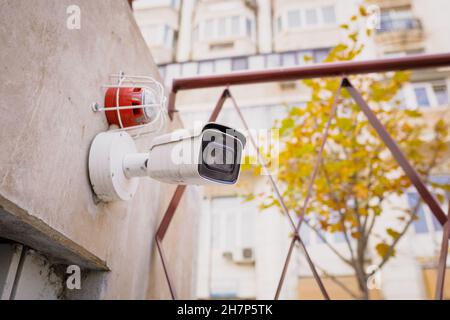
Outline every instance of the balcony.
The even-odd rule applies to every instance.
[[[380,25],[380,29],[378,29],[375,38],[376,42],[380,45],[387,46],[392,46],[396,50],[405,50],[412,49],[416,45],[421,43],[423,39],[423,28],[420,20],[416,18],[403,18],[399,19],[391,19],[381,20]]]
[[[383,21],[383,19],[380,24],[380,29],[376,32],[379,34],[389,32],[399,32],[413,30],[422,30],[422,28],[420,20],[418,19],[402,18],[404,19],[387,20]]]
[[[370,5],[376,5],[380,7],[381,8],[390,8],[395,7],[410,6],[411,4],[411,0],[366,0],[366,3]]]
[[[176,11],[179,11],[180,7],[180,0],[154,0],[150,1],[135,0],[131,1],[134,10],[147,9],[169,8],[170,8]]]

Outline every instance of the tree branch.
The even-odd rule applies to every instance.
[[[329,242],[320,232],[319,230],[312,225],[311,224],[309,220],[310,219],[304,219],[304,221],[309,228],[316,233],[317,236],[328,246],[330,250],[334,253],[344,262],[350,266],[353,267],[353,263],[347,259],[332,245]]]
[[[417,202],[412,212],[411,217],[405,225],[404,229],[400,233],[398,237],[396,237],[390,246],[382,260],[378,265],[378,269],[382,268],[393,255],[391,255],[399,241],[407,231],[410,225],[411,225],[415,218],[417,211],[422,203],[420,198]],[[426,171],[425,177],[426,177],[424,182],[426,185],[429,181],[431,171],[436,165],[439,152],[438,148],[435,148],[433,156]],[[370,274],[371,275],[375,274],[376,269]]]
[[[329,195],[335,202],[338,208],[338,212],[340,216],[340,221],[346,244],[350,254],[352,267],[355,268],[355,255],[352,248],[350,239],[348,238],[347,229],[345,225],[345,217],[343,213],[341,211],[339,207],[339,202],[337,198],[333,192],[332,191],[331,186],[331,182],[327,171],[322,161],[321,169],[322,167],[329,191],[328,193]]]

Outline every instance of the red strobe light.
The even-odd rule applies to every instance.
[[[139,107],[154,103],[154,97],[151,91],[145,88],[133,87],[122,87],[118,88],[108,88],[105,95],[105,111],[107,120],[110,125],[113,124],[123,128],[131,127],[148,123],[153,119],[152,115],[153,108],[145,107]],[[108,112],[107,109],[114,109]],[[121,109],[116,109],[119,105]]]

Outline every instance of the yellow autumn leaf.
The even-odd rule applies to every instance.
[[[367,11],[365,7],[364,6],[360,6],[359,9],[360,15],[364,17],[367,16]]]
[[[375,248],[379,256],[383,258],[387,256],[389,252],[390,248],[391,247],[387,244],[383,242],[382,243],[378,243]],[[391,256],[395,256],[394,250],[391,250],[390,254]]]
[[[386,230],[387,234],[393,238],[394,240],[398,238],[400,235],[400,233],[396,231],[391,228],[387,228]]]

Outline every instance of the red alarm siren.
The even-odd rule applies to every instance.
[[[97,102],[92,104],[92,108],[94,112],[105,112],[106,118],[111,130],[128,130],[133,137],[138,137],[148,133],[156,132],[161,130],[165,124],[166,98],[164,94],[164,86],[153,78],[148,76],[126,75],[122,72],[118,74],[111,75],[111,78],[117,78],[117,84],[107,84],[102,86],[106,91],[104,97],[104,106],[100,106]],[[115,129],[112,127],[119,127]]]
[[[110,111],[105,111],[107,120],[110,125],[113,124],[122,127],[131,127],[148,123],[152,120],[152,115],[151,108],[141,107],[154,101],[153,94],[147,89],[136,87],[125,87],[120,88],[110,88],[106,91],[105,98],[105,110],[114,109]],[[117,110],[117,106],[131,107]],[[118,114],[120,112],[120,120]]]

